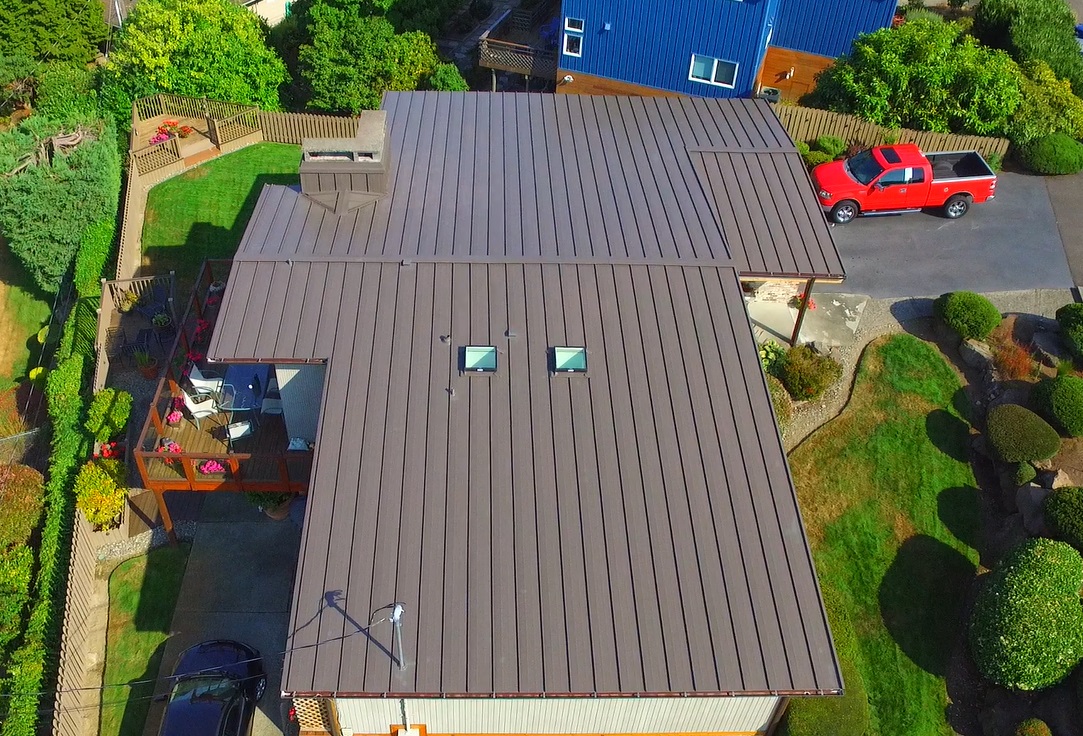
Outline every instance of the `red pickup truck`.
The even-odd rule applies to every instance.
[[[872,147],[846,159],[821,164],[813,169],[812,176],[820,204],[834,223],[844,224],[863,214],[881,214],[918,211],[927,208],[940,208],[947,218],[956,219],[966,214],[971,204],[985,202],[994,198],[997,177],[979,153],[972,151],[923,154],[915,143]]]

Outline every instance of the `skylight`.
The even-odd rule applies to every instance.
[[[561,373],[581,373],[587,371],[587,356],[585,347],[556,346],[552,348],[552,362],[554,372]]]
[[[493,346],[467,346],[463,347],[462,368],[463,372],[474,372],[491,373],[497,371],[497,349]]]

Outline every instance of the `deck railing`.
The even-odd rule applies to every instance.
[[[112,324],[113,316],[119,312],[117,306],[123,293],[130,292],[141,298],[147,294],[153,294],[155,287],[161,286],[166,288],[167,304],[171,317],[175,324],[177,316],[175,306],[175,276],[172,271],[169,275],[116,280],[110,281],[102,278],[102,292],[97,312],[98,320],[96,347],[97,354],[92,384],[94,392],[104,388],[111,364],[106,347],[107,331]]]
[[[512,37],[525,41],[546,20],[554,15],[557,5],[552,2],[541,2],[531,9],[509,9],[499,16],[490,28],[481,35],[478,43],[479,65],[487,68],[554,80],[558,67],[556,53],[553,49],[504,39]]]

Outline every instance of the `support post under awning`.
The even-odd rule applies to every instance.
[[[791,348],[797,346],[801,330],[808,306],[812,296],[812,292],[815,282],[815,278],[810,278],[806,283],[803,293],[805,297],[800,300],[798,315],[790,341]]]

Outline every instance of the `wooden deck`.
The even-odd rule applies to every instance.
[[[143,491],[130,496],[127,533],[129,538],[163,525],[155,494],[150,491]],[[204,495],[200,493],[174,491],[163,494],[173,522],[198,520],[203,505]]]
[[[195,131],[186,138],[177,138],[182,157],[188,158],[201,152],[214,148],[210,135],[207,117],[186,117],[159,115],[152,118],[140,121],[133,129],[133,149],[141,149],[150,145],[150,139],[157,133],[157,129],[167,120],[176,121],[179,126],[189,126]]]
[[[282,415],[265,415],[258,418],[258,426],[252,435],[235,441],[233,445],[234,455],[252,456],[244,464],[244,478],[249,481],[273,481],[278,479],[279,472],[277,458],[286,451],[289,441]],[[168,437],[180,445],[185,455],[226,456],[230,454],[225,438],[225,426],[229,419],[227,412],[201,419],[200,429],[187,417],[177,425],[164,427]],[[171,464],[160,461],[147,463],[149,477],[156,480],[183,479],[183,471],[178,461]],[[234,421],[241,421],[247,418],[248,411],[234,413]]]

